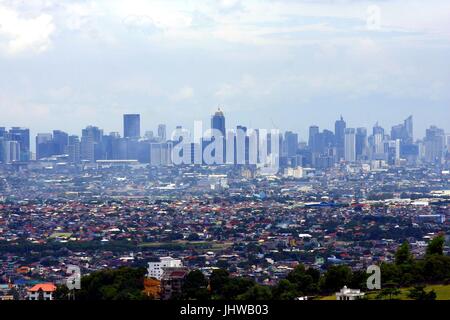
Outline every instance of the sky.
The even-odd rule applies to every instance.
[[[107,133],[113,131],[122,132],[122,113],[141,113],[141,131],[156,130],[158,123],[165,123],[170,130],[179,124],[191,129],[195,120],[202,120],[208,127],[211,115],[219,105],[225,114],[228,128],[240,124],[253,128],[274,128],[299,132],[301,140],[307,140],[308,127],[313,124],[323,129],[333,129],[335,120],[342,114],[348,127],[373,126],[376,121],[388,130],[412,114],[415,121],[415,137],[423,137],[426,128],[433,124],[450,131],[450,0],[386,0],[380,1],[346,0],[201,0],[163,0],[77,0],[69,1],[47,0],[0,0],[0,126],[28,126],[33,134],[59,129],[78,135],[86,125],[97,125]]]

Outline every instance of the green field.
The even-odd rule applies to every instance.
[[[425,291],[429,291],[433,290],[435,291],[437,296],[437,300],[450,300],[450,285],[429,285],[425,287]],[[410,288],[401,288],[401,294],[393,298],[403,300],[412,300],[407,297]],[[375,300],[378,293],[376,292],[370,292],[366,293],[366,297],[367,296],[369,300]],[[321,297],[320,300],[336,300],[336,299],[335,295],[331,295],[329,296]]]

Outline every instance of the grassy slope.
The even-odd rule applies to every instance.
[[[450,285],[430,285],[425,288],[426,292],[433,290],[435,291],[437,296],[437,300],[450,300]],[[396,299],[405,300],[410,300],[407,296],[410,288],[403,288],[401,289],[401,293],[399,296],[395,297]],[[336,300],[335,294],[330,296],[326,296],[319,299],[321,300]],[[370,292],[372,293],[367,293],[368,298],[371,299],[376,299],[376,297],[377,293],[376,293]]]

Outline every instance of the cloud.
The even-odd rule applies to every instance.
[[[0,48],[3,47],[7,52],[12,55],[26,51],[39,52],[47,51],[51,43],[51,36],[55,30],[52,16],[48,14],[44,13],[31,17],[23,17],[16,11],[7,7],[0,5]]]
[[[188,86],[185,86],[180,89],[175,94],[170,97],[172,101],[182,101],[192,99],[194,96],[194,90],[192,87]]]

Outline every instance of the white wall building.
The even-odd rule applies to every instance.
[[[363,293],[358,289],[350,289],[346,287],[348,286],[345,286],[340,290],[341,291],[336,293],[336,300],[356,300],[361,299],[364,297],[364,293]]]
[[[149,262],[147,271],[148,269],[147,277],[152,277],[158,279],[156,280],[161,280],[162,275],[164,270],[162,269],[167,268],[182,267],[182,261],[179,259],[175,259],[171,257],[161,257],[159,262]]]

